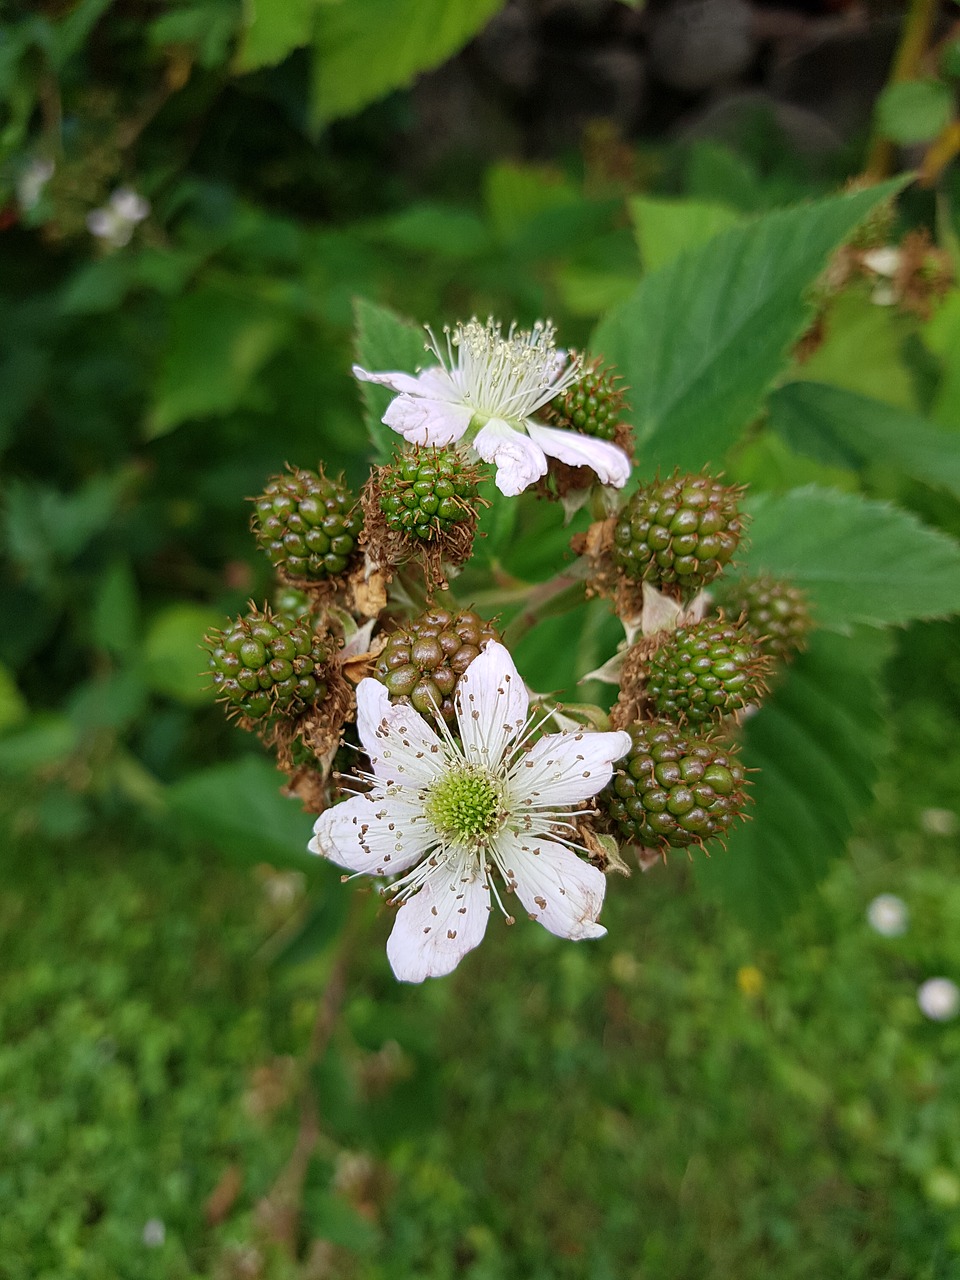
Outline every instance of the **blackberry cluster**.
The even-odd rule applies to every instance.
[[[646,692],[659,714],[671,722],[699,725],[715,722],[757,700],[765,690],[764,678],[770,662],[746,630],[720,618],[679,627],[649,659]]]
[[[252,721],[278,714],[296,716],[325,697],[327,692],[325,672],[329,655],[327,649],[312,629],[307,618],[297,620],[279,615],[266,608],[261,612],[255,609],[235,620],[224,629],[211,632],[207,637],[210,670],[217,695]]]
[[[618,767],[615,776],[601,796],[601,802],[624,839],[647,848],[665,850],[669,847],[688,847],[723,838],[737,819],[742,818],[746,802],[745,771],[734,746],[713,740],[688,736],[677,727],[657,722],[639,722],[631,726],[632,749]]]
[[[431,449],[419,450],[397,459],[393,465],[382,469],[380,475],[380,509],[388,528],[396,532],[404,532],[425,541],[433,540],[445,533],[455,524],[473,517],[476,497],[476,477],[472,469],[466,467],[460,457],[452,450]]]
[[[742,492],[739,486],[726,486],[710,476],[677,473],[665,481],[658,480],[638,490],[620,514],[614,532],[613,559],[628,577],[662,586],[678,584],[693,593],[712,581],[730,561],[739,543],[744,523],[738,505]]]
[[[618,385],[620,380],[613,370],[603,368],[601,360],[597,359],[587,366],[581,378],[549,403],[545,414],[551,424],[562,429],[574,430],[609,441],[614,441],[625,407],[624,393]]]
[[[291,468],[289,472],[275,477],[268,483],[262,496],[256,499],[252,531],[274,565],[289,578],[322,580],[343,573],[357,549],[357,541],[362,525],[362,517],[356,500],[340,479],[335,481],[309,470]]]
[[[742,617],[743,624],[752,635],[763,652],[782,662],[789,662],[806,647],[807,638],[813,625],[808,599],[803,591],[786,581],[764,575],[754,579],[742,579],[725,590],[721,598],[725,610],[732,616]]]
[[[391,634],[377,661],[375,674],[385,685],[392,699],[407,701],[421,714],[432,715],[438,710],[446,722],[452,723],[455,715],[453,697],[457,684],[486,641],[498,639],[496,630],[475,612],[466,610],[455,613],[443,607],[432,607]]]

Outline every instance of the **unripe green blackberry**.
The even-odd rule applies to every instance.
[[[422,714],[433,715],[437,708],[449,724],[455,716],[453,697],[457,684],[486,641],[499,638],[494,628],[471,609],[454,613],[444,607],[432,607],[393,633],[378,658],[374,675],[385,684],[392,699],[408,701]]]
[[[296,716],[325,697],[327,692],[326,667],[329,655],[327,648],[313,631],[308,618],[294,619],[275,614],[266,607],[262,612],[255,609],[208,635],[209,667],[218,697],[253,721],[276,714]]]
[[[476,473],[452,449],[419,449],[397,457],[393,465],[382,468],[379,477],[381,493],[379,504],[387,527],[396,532],[405,532],[425,541],[437,539],[455,524],[473,518],[476,499]]]
[[[573,430],[609,441],[613,441],[622,419],[625,406],[624,392],[618,384],[620,380],[612,368],[603,368],[599,357],[586,366],[581,378],[549,403],[544,413],[550,424],[562,429]]]
[[[734,822],[743,815],[746,802],[745,771],[734,746],[714,740],[688,736],[676,727],[659,722],[637,722],[628,729],[633,745],[627,757],[619,763],[614,778],[601,795],[601,802],[625,838],[648,848],[685,847],[724,837]]]
[[[321,474],[298,468],[291,468],[288,473],[271,478],[262,496],[255,500],[255,512],[252,523],[255,536],[273,564],[289,578],[322,580],[343,573],[357,548],[357,540],[362,524],[362,516],[356,500],[340,479],[332,480]]]
[[[673,722],[700,725],[715,722],[757,700],[765,690],[764,677],[770,662],[746,629],[721,618],[680,626],[649,659],[645,692],[661,716]]]
[[[309,595],[304,591],[288,585],[283,585],[274,593],[274,608],[276,612],[288,618],[295,619],[305,618],[311,611],[311,603]]]
[[[725,486],[711,476],[676,473],[665,481],[657,480],[637,491],[622,511],[614,529],[613,559],[628,577],[663,586],[679,584],[694,593],[715,578],[734,555],[745,523],[737,506],[743,490],[738,486]]]
[[[732,616],[742,616],[742,621],[763,651],[780,662],[789,662],[805,648],[808,635],[813,625],[808,598],[804,592],[787,581],[766,574],[754,579],[742,579],[727,586],[720,598],[725,610]]]

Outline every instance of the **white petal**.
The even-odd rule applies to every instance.
[[[534,807],[567,807],[594,796],[611,780],[614,763],[631,749],[631,736],[624,731],[604,732],[585,730],[547,735],[539,740],[529,752],[518,761],[511,773],[511,782],[516,797]]]
[[[381,420],[411,443],[425,445],[444,446],[459,440],[468,428],[473,418],[473,411],[469,406],[453,403],[445,399],[430,398],[418,395],[400,394],[392,400]]]
[[[862,263],[877,274],[892,278],[896,275],[901,263],[902,255],[900,250],[894,246],[884,246],[861,254]]]
[[[442,741],[425,719],[412,706],[391,703],[386,688],[380,681],[367,677],[357,687],[357,725],[360,738],[376,777],[385,784],[402,783],[414,787],[428,785],[442,771],[445,759]]]
[[[509,653],[503,645],[490,640],[481,653],[470,665],[458,685],[454,701],[465,756],[472,761],[494,769],[502,758],[508,745],[520,732],[526,720],[529,704],[526,688]]]
[[[509,833],[499,838],[497,859],[503,871],[509,889],[513,889],[530,916],[557,936],[578,940],[604,936],[606,929],[597,923],[605,894],[606,880],[601,872],[561,845],[545,839],[526,840]]]
[[[548,427],[529,421],[526,425],[531,438],[541,447],[544,453],[573,466],[586,466],[595,472],[602,483],[621,489],[630,477],[631,465],[626,453],[616,445],[571,431]]]
[[[355,796],[327,810],[317,818],[308,850],[352,871],[378,876],[395,874],[406,870],[419,861],[436,841],[435,832],[411,806],[381,794]]]
[[[417,376],[402,372],[368,372],[355,363],[352,367],[352,373],[358,380],[385,386],[399,393],[416,395],[420,393],[420,386]]]
[[[124,221],[136,223],[141,221],[147,217],[150,211],[150,206],[147,200],[131,189],[123,187],[114,191],[109,202],[119,218]]]
[[[495,462],[497,467],[495,482],[498,488],[506,496],[516,496],[546,474],[547,462],[542,448],[522,432],[518,431],[501,419],[490,419],[473,440],[473,447],[480,457],[488,462]]]
[[[448,371],[443,366],[432,366],[419,373],[417,377],[418,393],[430,399],[446,400],[454,403],[463,404],[463,395],[461,389]]]
[[[418,892],[401,906],[387,945],[387,955],[395,975],[400,981],[417,982],[451,973],[464,955],[480,943],[484,935],[490,910],[489,886],[486,872],[478,867],[471,867],[463,860],[452,857],[449,867],[438,868]]]
[[[90,211],[86,216],[86,225],[91,234],[99,238],[110,238],[116,230],[117,220],[110,210],[102,208]]]

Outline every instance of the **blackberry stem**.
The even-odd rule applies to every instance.
[[[503,643],[509,649],[542,619],[568,612],[580,603],[584,596],[584,581],[567,573],[562,573],[534,587],[527,594],[528,606],[515,616],[503,631]]]

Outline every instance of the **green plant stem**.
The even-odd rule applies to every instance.
[[[368,919],[368,894],[355,893],[349,913],[337,943],[326,985],[320,998],[308,1046],[300,1062],[301,1090],[299,1128],[292,1152],[270,1190],[257,1206],[257,1218],[263,1232],[292,1257],[296,1257],[303,1187],[311,1158],[321,1135],[319,1106],[312,1072],[325,1052],[335,1031],[348,989],[348,977],[357,939]]]
[[[503,643],[509,648],[516,643],[543,618],[567,612],[582,601],[584,593],[584,581],[568,573],[563,573],[531,589],[527,596],[527,606],[514,617],[503,632]]]
[[[887,81],[888,86],[916,78],[931,39],[934,24],[938,10],[938,0],[911,0],[910,8],[905,18],[898,45]],[[868,155],[865,176],[868,181],[878,182],[889,174],[893,166],[894,148],[890,140],[875,133]]]

